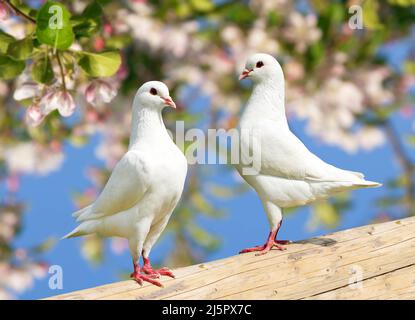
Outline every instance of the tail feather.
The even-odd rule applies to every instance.
[[[83,222],[72,231],[61,238],[61,239],[65,239],[75,237],[87,235],[96,232],[98,227],[101,223],[101,221],[93,220],[95,221],[87,221]]]
[[[61,236],[61,240],[70,238],[75,237],[81,236],[83,235],[81,231],[77,229],[80,227],[78,227],[76,228],[69,233],[65,235],[62,238]]]
[[[92,204],[86,207],[79,210],[73,213],[72,216],[77,219],[84,213],[90,210],[92,206]]]
[[[358,187],[367,188],[376,187],[380,187],[383,185],[380,183],[367,180],[362,180],[362,181],[355,183],[354,186]]]
[[[363,173],[359,172],[351,171],[347,171],[360,179],[364,180],[364,176],[365,177]]]

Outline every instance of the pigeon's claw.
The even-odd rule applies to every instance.
[[[276,245],[277,244],[284,245],[290,244],[293,242],[290,240],[275,240]]]
[[[173,278],[175,278],[175,276],[172,272],[172,271],[165,267],[162,268],[157,270],[157,272],[161,275],[167,276]]]
[[[280,223],[277,229],[273,231],[270,232],[266,243],[263,245],[245,249],[239,252],[240,254],[244,253],[253,252],[259,252],[255,255],[260,256],[258,255],[263,255],[267,253],[273,248],[275,248],[282,251],[287,249],[286,248],[282,246],[293,242],[286,240],[277,240],[275,239],[279,230],[281,223]]]
[[[258,256],[263,255],[267,253],[273,248],[275,248],[282,251],[288,249],[284,247],[279,244],[285,244],[289,243],[289,241],[283,240],[281,241],[276,241],[269,243],[268,242],[264,245],[262,245],[250,248],[245,249],[239,252],[240,254],[244,253],[253,252],[259,252],[255,255]]]
[[[130,274],[130,277],[136,281],[140,286],[142,286],[144,281],[152,284],[159,287],[163,287],[163,286],[159,281],[155,280],[154,279],[154,274],[152,275],[147,275],[140,272],[142,271],[145,273],[144,267],[140,269],[140,266],[134,262],[133,261],[134,269],[133,273]]]
[[[155,280],[151,276],[135,272],[133,272],[131,276],[140,286],[142,286],[144,281],[152,284],[159,287],[163,287],[163,286],[159,281]]]
[[[149,275],[155,278],[159,278],[162,274],[162,276],[167,276],[172,278],[176,278],[175,277],[171,270],[170,270],[166,267],[164,267],[160,269],[154,270],[152,267],[148,258],[144,258],[144,264],[142,268],[142,271],[148,275]]]
[[[263,245],[258,245],[260,246],[256,246],[251,248],[247,248],[240,251],[239,254],[253,252],[257,251],[261,251],[265,249],[265,246]]]

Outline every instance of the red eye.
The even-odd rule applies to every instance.
[[[262,61],[258,61],[256,64],[257,69],[258,68],[260,68],[265,65],[264,64]]]
[[[155,88],[151,88],[150,91],[151,94],[153,95],[157,95],[157,90]]]

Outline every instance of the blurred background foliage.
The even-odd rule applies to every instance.
[[[21,221],[26,205],[14,197],[20,186],[20,178],[25,175],[44,175],[59,169],[65,157],[63,143],[81,147],[98,134],[101,139],[95,155],[105,163],[102,167],[88,168],[91,187],[72,195],[77,208],[91,203],[105,183],[112,168],[128,146],[131,97],[140,84],[155,79],[166,81],[177,103],[179,112],[166,112],[165,117],[167,127],[174,133],[176,120],[184,120],[186,128],[233,128],[250,89],[236,80],[249,54],[256,52],[266,52],[276,56],[282,65],[286,76],[287,115],[292,119],[305,120],[307,134],[327,145],[337,146],[351,153],[374,149],[388,143],[401,169],[400,174],[386,184],[387,192],[372,208],[380,212],[379,219],[415,214],[414,165],[407,149],[415,146],[415,136],[412,130],[404,136],[399,135],[390,118],[398,113],[409,119],[413,117],[415,70],[415,13],[413,0],[337,0],[333,1],[317,0],[254,0],[238,1],[214,0],[112,1],[107,0],[47,1],[0,0],[0,179],[5,191],[0,203],[0,298],[9,298],[30,286],[34,278],[44,275],[46,266],[41,254],[53,245],[53,238],[31,248],[18,248],[13,244],[22,227]],[[190,169],[183,198],[163,236],[171,237],[174,248],[165,259],[170,266],[187,265],[203,259],[205,255],[220,246],[220,239],[197,222],[197,217],[220,218],[224,213],[215,199],[232,197],[248,189],[239,179],[223,184],[211,179],[214,170],[233,170],[233,168],[192,165]],[[314,214],[311,225],[324,224],[332,228],[339,223],[342,211],[352,206],[352,199],[346,194],[313,206]],[[81,253],[93,263],[101,263],[104,253],[102,240],[97,237],[87,237],[82,242]],[[52,5],[58,5],[63,11],[62,28],[51,30],[48,26]],[[406,48],[401,64],[393,66],[387,58],[401,46]],[[112,241],[113,250],[127,250],[126,244],[117,238]],[[352,17],[362,19],[362,28],[352,29],[350,23]]]

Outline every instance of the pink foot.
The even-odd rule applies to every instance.
[[[277,229],[273,231],[270,232],[266,243],[263,245],[245,249],[239,252],[240,254],[244,253],[253,252],[259,252],[255,255],[258,256],[263,255],[267,253],[273,248],[275,248],[279,250],[286,250],[286,248],[282,246],[291,243],[291,241],[287,240],[277,240],[275,239],[279,230],[281,223],[280,223]]]
[[[168,276],[172,278],[175,278],[174,274],[168,269],[169,268],[164,267],[160,269],[154,270],[152,267],[150,262],[148,258],[143,258],[144,262],[144,264],[142,270],[143,272],[152,277],[157,278],[158,278],[162,275],[164,276]]]
[[[139,284],[142,286],[144,281],[148,282],[154,285],[159,287],[163,287],[163,286],[159,281],[155,280],[154,281],[154,277],[147,275],[141,273],[140,268],[135,262],[134,264],[134,272],[129,276],[132,278]]]

